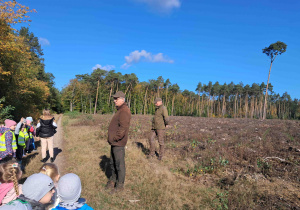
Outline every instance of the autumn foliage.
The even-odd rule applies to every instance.
[[[24,27],[19,31],[18,31],[12,27],[18,23],[30,22],[28,14],[30,12],[35,12],[35,10],[31,10],[27,7],[15,1],[6,1],[0,0],[0,81],[0,96],[5,96],[6,100],[5,105],[12,105],[15,109],[13,115],[17,118],[31,114],[34,117],[38,117],[40,110],[48,106],[49,106],[50,89],[53,88],[53,82],[51,78],[47,78],[47,72],[45,74],[41,47],[39,44],[33,45],[28,41],[34,39],[38,43],[38,39]],[[40,75],[46,75],[44,77]]]

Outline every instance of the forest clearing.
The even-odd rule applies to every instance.
[[[230,119],[170,116],[171,127],[166,132],[166,157],[161,161],[145,158],[149,151],[148,137],[150,132],[151,115],[136,115],[132,116],[128,143],[126,149],[126,171],[125,190],[119,194],[112,195],[104,190],[110,172],[109,165],[110,147],[107,142],[107,129],[112,115],[83,115],[76,112],[63,115],[62,122],[64,137],[62,152],[56,157],[62,156],[63,163],[58,163],[64,173],[71,172],[78,174],[82,181],[83,188],[82,197],[87,198],[87,203],[95,209],[254,209],[300,209],[299,181],[300,159],[300,130],[300,121],[282,120]],[[27,168],[28,173],[36,167],[40,167],[41,163],[34,166],[30,163]]]

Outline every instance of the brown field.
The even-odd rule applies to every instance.
[[[63,115],[62,123],[64,130],[64,138],[62,152],[58,154],[63,157],[64,163],[59,164],[63,173],[70,172],[76,173],[81,177],[83,188],[82,197],[86,198],[89,205],[96,209],[300,209],[300,125],[299,121],[237,119],[203,118],[189,117],[171,117],[171,127],[166,132],[166,155],[162,161],[145,159],[149,146],[147,141],[149,134],[151,116],[136,115],[132,116],[129,139],[126,150],[126,179],[124,192],[112,195],[103,189],[111,172],[108,166],[110,147],[106,141],[107,129],[112,115],[73,115]],[[27,174],[41,166],[34,159],[28,165]]]

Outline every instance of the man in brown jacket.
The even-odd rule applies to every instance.
[[[120,191],[124,189],[125,173],[125,146],[127,142],[128,138],[128,134],[131,116],[130,110],[125,102],[125,95],[122,91],[118,91],[115,95],[113,95],[115,106],[116,104],[117,111],[113,117],[108,128],[108,142],[111,146],[110,167],[111,165],[112,174],[106,186],[106,189],[113,189],[113,193],[114,192]]]
[[[150,137],[149,141],[150,145],[150,153],[148,157],[150,158],[154,157],[155,153],[155,136],[159,137],[158,138],[158,141],[160,146],[159,155],[158,159],[161,160],[164,154],[164,143],[165,129],[169,122],[168,112],[165,106],[163,106],[162,99],[160,98],[156,98],[154,102],[154,103],[156,107],[155,114],[152,121],[152,128]]]

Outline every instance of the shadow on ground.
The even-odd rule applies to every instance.
[[[110,158],[109,158],[105,155],[99,157],[101,160],[99,164],[100,169],[104,172],[105,172],[105,174],[107,178],[111,177],[112,173],[112,171],[110,167]]]
[[[148,155],[150,152],[150,150],[145,147],[143,143],[139,142],[134,142],[135,145],[140,149],[141,149],[142,152],[146,155]]]

